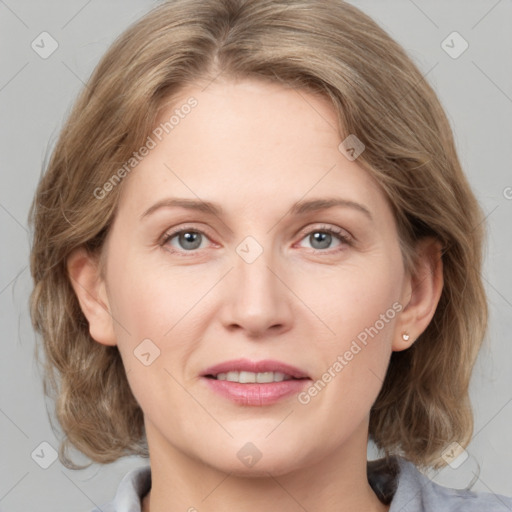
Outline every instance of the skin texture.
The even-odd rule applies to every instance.
[[[101,276],[95,259],[79,248],[69,257],[68,266],[72,282],[90,326],[91,336],[99,343],[118,346],[133,393],[144,412],[152,472],[152,490],[142,503],[146,512],[189,510],[268,510],[385,511],[365,479],[369,411],[381,388],[392,351],[407,349],[430,323],[443,286],[438,244],[428,239],[417,246],[421,259],[415,277],[404,271],[394,217],[383,193],[366,171],[340,153],[335,110],[326,99],[276,84],[250,79],[190,86],[161,114],[164,121],[192,95],[199,104],[173,128],[124,181],[117,215],[104,247],[105,274]],[[210,365],[242,357],[255,361],[270,358],[298,367],[316,382],[364,329],[374,325],[397,302],[402,308],[307,405],[300,403],[295,395],[268,406],[241,406],[211,391],[199,375]],[[294,202],[338,197],[364,205],[372,218],[353,207],[338,207],[296,216],[288,213]],[[143,213],[160,200],[174,197],[215,202],[225,211],[219,216],[177,207],[162,207],[141,219]],[[151,339],[161,354],[147,367],[133,353],[143,339]],[[199,231],[196,250],[177,236],[164,243],[163,238],[172,228]],[[262,455],[251,468],[243,464],[236,453],[250,441]],[[258,243],[248,246],[252,255],[259,245],[263,252],[250,264],[236,250],[248,235]],[[335,236],[323,242],[314,239],[327,228],[337,228],[352,241],[348,243]],[[403,330],[411,334],[408,342],[401,339]]]

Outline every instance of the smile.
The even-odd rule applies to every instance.
[[[261,406],[270,405],[301,392],[311,381],[308,375],[296,367],[277,361],[271,360],[251,361],[247,359],[240,359],[223,362],[205,370],[201,376],[207,387],[217,395],[238,405],[251,406]]]
[[[218,380],[242,383],[265,383],[280,382],[293,379],[291,376],[280,372],[258,372],[258,373],[247,371],[231,371],[226,373],[221,373],[211,377]]]

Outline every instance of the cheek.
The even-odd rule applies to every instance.
[[[299,292],[305,299],[307,305],[323,323],[322,338],[331,345],[336,344],[338,349],[342,348],[358,335],[364,343],[365,332],[370,328],[375,333],[374,327],[385,336],[390,332],[395,319],[401,306],[396,304],[401,294],[402,275],[400,266],[393,257],[387,258],[382,256],[370,262],[362,261],[336,269],[328,274],[299,278],[303,286]]]
[[[129,255],[125,257],[126,264],[123,269],[113,269],[110,276],[111,287],[114,292],[112,299],[114,318],[125,325],[127,330],[137,337],[154,337],[162,340],[192,309],[212,284],[200,271],[194,271],[192,266],[173,269],[161,264],[149,265],[141,258],[133,257]],[[123,330],[119,333],[123,336]]]
[[[186,396],[178,382],[184,382],[180,370],[197,346],[200,336],[190,328],[187,313],[198,299],[192,291],[181,283],[164,279],[153,270],[142,273],[129,272],[130,278],[119,276],[121,283],[113,300],[116,316],[115,328],[119,347],[131,391],[145,413],[151,417],[162,415],[161,405],[172,403],[176,408],[187,407]]]
[[[380,264],[362,267],[353,267],[326,280],[323,287],[323,292],[311,296],[311,309],[315,309],[328,328],[318,341],[317,350],[321,363],[319,373],[315,375],[317,385],[307,391],[303,402],[317,400],[316,396],[323,395],[318,402],[343,404],[343,415],[349,411],[359,418],[373,403],[383,383],[390,355],[396,320],[403,306],[399,301],[401,286],[401,267],[393,263],[394,259],[387,261],[382,259]]]
[[[201,341],[201,322],[195,321],[198,314],[205,318],[204,307],[205,301],[200,299],[211,287],[211,279],[207,279],[199,272],[182,267],[177,270],[172,271],[167,267],[137,265],[137,258],[127,258],[128,263],[122,270],[113,268],[110,274],[110,288],[114,290],[111,300],[114,323],[118,345],[132,390],[140,404],[153,403],[163,389],[162,383],[168,380],[172,385],[174,373],[179,382],[183,382],[183,375],[177,375]],[[150,389],[154,390],[148,395]]]

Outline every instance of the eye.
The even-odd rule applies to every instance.
[[[343,249],[343,246],[352,244],[352,238],[345,231],[338,228],[327,226],[322,226],[309,231],[301,240],[308,240],[313,250],[324,252],[336,252]],[[332,249],[331,245],[336,239],[339,243],[334,249],[334,251],[326,251],[326,249]]]
[[[209,238],[202,231],[195,229],[182,228],[182,229],[173,231],[165,234],[162,241],[162,245],[170,248],[171,252],[193,252],[196,250],[205,247],[201,247],[204,240]]]
[[[352,245],[353,241],[351,236],[345,231],[339,228],[328,226],[321,226],[311,230],[304,232],[300,241],[307,239],[315,252],[324,252],[329,253],[341,251],[346,245]],[[204,249],[209,237],[202,231],[195,228],[187,228],[183,228],[168,232],[164,235],[161,244],[173,253],[184,255],[189,252],[192,256],[199,249]],[[332,248],[332,243],[338,240],[338,245]]]

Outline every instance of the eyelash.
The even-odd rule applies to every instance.
[[[352,246],[354,241],[351,236],[341,229],[329,226],[320,226],[305,232],[302,231],[300,241],[313,233],[328,233],[338,239],[342,243],[339,247],[332,249],[312,249],[314,255],[320,253],[327,255],[331,255],[344,250],[343,246],[345,245]],[[187,232],[191,232],[200,234],[209,239],[208,235],[203,231],[199,229],[191,227],[182,227],[182,228],[168,232],[164,234],[160,243],[162,247],[164,246],[177,235]],[[188,251],[182,250],[178,250],[166,248],[171,253],[184,257],[188,257],[196,255],[199,250],[196,249]]]

